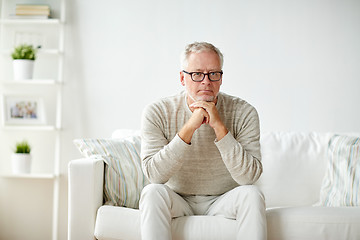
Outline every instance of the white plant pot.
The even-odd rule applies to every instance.
[[[30,154],[20,153],[13,153],[11,157],[12,159],[12,172],[15,174],[29,174],[31,170],[31,160],[32,156]]]
[[[31,79],[33,78],[34,60],[16,59],[17,60],[13,60],[13,66],[14,76],[14,80],[22,80]]]

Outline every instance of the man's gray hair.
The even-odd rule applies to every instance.
[[[195,43],[188,44],[185,48],[184,52],[181,55],[181,65],[182,69],[185,69],[187,67],[188,63],[188,59],[191,53],[198,53],[206,51],[212,51],[216,53],[219,56],[221,69],[223,66],[223,55],[220,51],[220,50],[210,43],[204,42],[193,42]]]

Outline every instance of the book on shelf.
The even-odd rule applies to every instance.
[[[18,15],[13,14],[9,15],[9,18],[12,19],[49,19],[49,16],[43,15]]]
[[[46,5],[41,5],[23,4],[17,4],[16,7],[15,12],[15,16],[19,16],[30,17],[34,16],[34,18],[41,18],[41,17],[45,18],[50,16],[50,6]]]
[[[41,4],[16,4],[16,8],[19,9],[28,9],[32,10],[33,9],[48,9],[50,8],[49,5]]]

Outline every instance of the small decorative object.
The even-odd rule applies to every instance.
[[[11,56],[12,56],[13,60],[14,78],[15,80],[19,80],[32,79],[33,77],[34,62],[36,58],[36,50],[32,45],[22,44],[16,47],[15,47],[14,51]]]
[[[4,125],[40,125],[45,124],[45,116],[44,112],[43,99],[39,97],[27,96],[21,96],[3,95],[3,115],[4,119],[3,120]]]
[[[25,139],[24,141],[16,143],[16,149],[15,149],[13,154],[12,155],[12,170],[14,174],[29,174],[31,169],[31,153],[30,155],[31,148],[27,141]]]

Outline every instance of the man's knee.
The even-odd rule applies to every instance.
[[[263,193],[260,190],[257,186],[253,185],[244,185],[236,188],[237,191],[238,189],[239,194],[243,196],[244,200],[246,200],[251,203],[251,202],[255,203],[259,203],[264,204],[265,200]]]
[[[168,198],[168,192],[166,188],[168,187],[163,184],[147,184],[149,185],[145,186],[141,193],[140,202],[140,207],[144,201],[157,203],[161,199]]]

